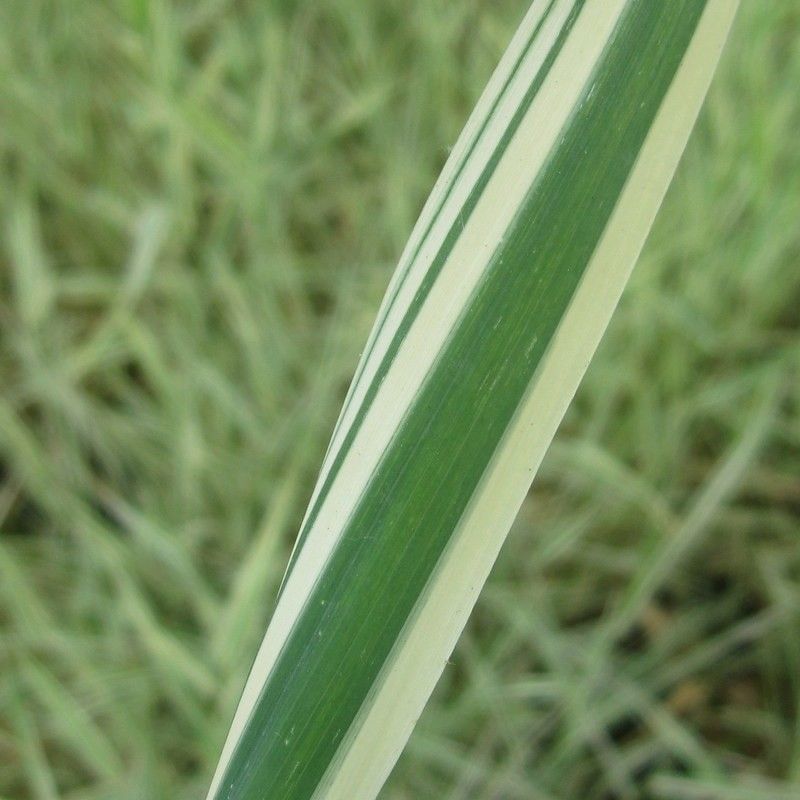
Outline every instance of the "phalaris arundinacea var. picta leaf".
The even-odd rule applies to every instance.
[[[208,796],[217,800],[368,800],[376,795],[402,749],[451,652],[539,464],[591,358],[649,230],[702,103],[737,6],[735,0],[535,0],[452,153],[401,258],[345,402],[282,585],[277,607],[248,680]]]

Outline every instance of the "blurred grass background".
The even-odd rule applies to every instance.
[[[527,4],[522,0],[200,0],[5,0],[0,9],[0,799],[136,800],[202,798],[247,669],[271,611],[276,588],[341,400],[391,270],[440,166]],[[641,263],[443,680],[382,797],[386,799],[789,800],[800,793],[800,0],[745,0],[720,74]]]

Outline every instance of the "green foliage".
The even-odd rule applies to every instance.
[[[397,255],[436,173],[517,21],[519,3],[370,2],[58,2],[12,0],[0,6],[0,527],[0,798],[197,798],[205,790],[252,653],[263,631],[286,558],[347,382]],[[800,126],[800,8],[796,0],[744,4],[721,74],[641,264],[442,683],[383,797],[388,798],[779,798],[791,796],[800,780],[800,549],[800,431],[798,383],[800,164],[795,135]]]

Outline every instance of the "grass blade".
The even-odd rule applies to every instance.
[[[704,97],[737,5],[736,0],[553,0],[534,3],[435,187],[392,281],[339,420],[280,593],[277,609],[252,669],[208,797],[224,800],[374,797],[394,763],[445,664],[543,456],[605,328],[658,209]]]

